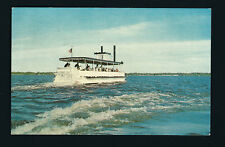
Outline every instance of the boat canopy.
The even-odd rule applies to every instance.
[[[105,65],[118,65],[123,64],[122,60],[121,62],[116,62],[108,60],[104,60],[95,58],[85,57],[66,57],[64,58],[59,58],[60,61],[69,62],[73,62],[84,63],[97,64],[102,65],[100,64]]]

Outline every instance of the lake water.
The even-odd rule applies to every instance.
[[[11,134],[60,134],[83,135],[174,135],[210,135],[210,76],[127,76],[125,84],[105,85],[67,86],[57,86],[52,83],[54,75],[12,75],[11,92]]]

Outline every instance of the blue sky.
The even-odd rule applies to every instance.
[[[73,47],[73,56],[87,56],[94,57],[93,52],[100,50],[100,46],[104,45],[104,51],[112,52],[113,45],[117,45],[117,60],[124,61],[123,70],[126,72],[210,72],[211,52],[211,9],[169,8],[168,9],[160,8],[12,8],[12,71],[56,71],[57,67],[63,66],[64,63],[59,61],[58,58],[69,56],[68,50]]]

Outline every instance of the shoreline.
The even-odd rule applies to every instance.
[[[11,72],[11,75],[54,75],[54,72]]]
[[[194,72],[192,73],[125,73],[127,77],[128,76],[211,76],[211,73],[202,73]],[[11,72],[11,75],[54,75],[54,72]]]
[[[211,73],[126,73],[126,75],[131,76],[131,75],[134,76],[211,76]]]

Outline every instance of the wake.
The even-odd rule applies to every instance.
[[[93,84],[86,84],[70,83],[62,82],[58,83],[54,82],[47,82],[49,83],[44,83],[31,85],[17,86],[11,88],[12,93],[14,91],[25,91],[41,89],[56,88],[64,87],[73,88],[93,88],[109,86],[115,85],[119,85],[124,84],[120,82],[110,83]]]
[[[196,100],[189,98],[182,99],[182,103],[174,103],[174,95],[157,93],[155,92],[151,92],[149,93],[142,93],[117,96],[107,97],[94,97],[88,100],[83,100],[73,103],[71,106],[63,108],[55,108],[42,114],[37,115],[38,118],[33,121],[17,127],[17,128],[11,130],[11,134],[86,134],[87,132],[94,131],[98,128],[98,129],[106,127],[110,125],[115,126],[123,125],[128,123],[137,122],[148,119],[156,113],[162,112],[173,111],[177,111],[177,109],[183,109],[187,107],[194,107],[199,108],[200,106],[205,104],[188,105],[192,99],[194,101]],[[183,104],[186,103],[186,105]]]
[[[14,91],[19,90],[17,91],[24,90],[31,90],[40,89],[53,88],[62,86],[63,85],[58,85],[54,83],[50,82],[49,83],[45,83],[32,85],[17,86],[11,88],[11,91]]]

